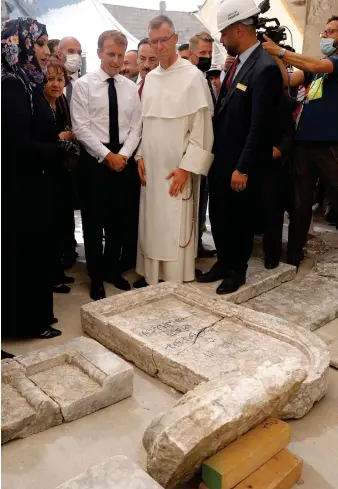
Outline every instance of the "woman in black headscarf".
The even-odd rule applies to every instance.
[[[51,326],[58,321],[53,314],[52,280],[47,251],[52,229],[51,180],[49,168],[58,158],[62,150],[57,141],[49,142],[45,135],[50,125],[54,126],[53,115],[49,109],[43,95],[43,86],[46,81],[43,70],[50,53],[47,45],[48,39],[45,26],[32,19],[17,18],[3,23],[1,34],[2,74],[1,80],[2,112],[2,158],[5,223],[5,240],[3,248],[3,264],[8,267],[2,284],[3,290],[2,302],[10,312],[7,320],[2,322],[2,336],[50,338],[60,335],[60,331]]]

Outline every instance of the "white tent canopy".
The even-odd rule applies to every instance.
[[[30,1],[15,0],[15,7],[11,13],[11,17],[23,16],[28,15],[26,11],[28,6],[35,11],[33,15],[39,21],[47,26],[47,31],[50,39],[55,38],[61,39],[64,37],[71,36],[77,38],[81,43],[83,52],[86,56],[87,62],[87,71],[91,71],[99,65],[99,61],[97,55],[97,41],[99,36],[103,31],[116,29],[124,33],[128,40],[128,49],[137,49],[138,40],[122,27],[104,6],[100,0],[37,0],[35,4],[30,5]]]
[[[297,52],[302,52],[303,38],[303,33],[293,16],[289,12],[284,4],[283,0],[270,0],[270,9],[262,16],[269,18],[277,18],[281,24],[289,28],[292,34],[292,42],[288,32],[287,44],[292,44],[296,51]],[[206,0],[206,1],[199,11],[195,15],[206,28],[212,33],[217,32],[217,12],[219,8],[220,0]],[[223,64],[225,60],[226,52],[222,45],[219,42],[220,37],[215,38],[213,58],[213,64]],[[254,0],[257,5],[261,4],[261,0]]]

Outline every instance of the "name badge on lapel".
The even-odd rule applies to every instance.
[[[237,89],[239,89],[244,92],[247,90],[247,86],[240,83],[239,82],[236,86]]]

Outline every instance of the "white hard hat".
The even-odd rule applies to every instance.
[[[237,22],[243,21],[259,14],[260,13],[260,9],[253,0],[222,0],[220,6],[217,16],[217,25],[218,31],[214,35],[218,34],[221,31],[227,27]]]

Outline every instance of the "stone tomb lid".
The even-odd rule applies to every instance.
[[[203,381],[207,381],[219,375],[231,372],[239,372],[243,374],[252,374],[263,365],[280,365],[283,369],[283,363],[292,359],[295,365],[306,367],[307,377],[300,390],[300,395],[288,408],[284,416],[298,417],[305,414],[326,392],[329,355],[326,345],[320,340],[304,330],[284,321],[202,294],[188,286],[171,283],[164,283],[142,290],[134,291],[83,306],[81,312],[84,331],[115,352],[122,355],[147,373],[182,392],[187,392]]]
[[[156,482],[145,472],[134,463],[124,456],[115,456],[100,464],[92,467],[92,468],[58,487],[57,489],[161,489],[161,486]]]

